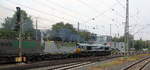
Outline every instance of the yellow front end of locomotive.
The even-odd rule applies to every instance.
[[[80,52],[81,54],[81,49],[80,48],[76,48],[75,53],[79,54]]]

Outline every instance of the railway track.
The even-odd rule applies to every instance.
[[[25,64],[10,66],[9,68],[9,66],[5,67],[1,67],[0,65],[0,70],[12,70],[10,69],[15,70],[26,70],[31,69],[45,67],[58,65],[57,66],[59,65],[71,66],[72,66],[72,69],[73,68],[75,67],[73,66],[72,65],[75,65],[76,67],[76,64],[80,64],[83,65],[82,63],[90,61],[91,62],[97,61],[101,61],[114,58],[119,57],[121,56],[102,56],[100,57],[87,57],[81,58],[67,59],[58,60],[48,61],[37,62],[33,63]],[[61,67],[53,67],[52,69],[54,70],[55,69],[65,67],[63,66]],[[64,65],[66,64],[70,64],[70,63],[74,63],[75,64],[69,65]],[[51,70],[51,68],[49,68],[50,70]],[[83,64],[85,65],[87,64]]]
[[[28,69],[31,70],[71,70],[82,67],[82,66],[86,66],[92,64],[94,64],[94,62],[86,61],[88,62],[78,62],[66,64],[53,66],[46,67],[33,69]]]
[[[86,65],[91,64],[97,61],[102,61],[110,59],[119,57],[124,56],[119,54],[113,54],[115,55],[105,56],[93,57],[95,56],[89,57],[75,58],[64,59],[56,60],[44,61],[31,63],[23,64],[17,65],[19,64],[8,67],[2,67],[2,69],[0,65],[0,70],[8,70],[12,69],[13,70],[26,70],[33,69],[37,70],[39,68],[48,67],[50,67],[46,69],[48,70],[52,70],[60,68],[64,68],[64,67],[68,69],[72,69],[78,67]],[[88,62],[90,63],[85,63],[84,65],[84,62]]]
[[[107,57],[96,57],[92,58],[94,57],[90,58],[88,58],[84,59],[86,58],[82,59],[77,60],[79,61],[67,63],[59,65],[51,66],[43,67],[37,68],[27,69],[30,70],[73,70],[81,67],[86,66],[93,64],[98,61],[102,61],[114,58],[118,57],[120,56],[112,56],[114,57],[110,56],[105,56]]]
[[[83,63],[79,63],[71,65],[67,65],[53,69],[47,69],[50,70],[71,70],[82,67],[82,66],[91,65],[89,64],[94,64],[94,62],[81,62]]]
[[[145,57],[147,58],[144,58],[126,67],[121,70],[144,70],[146,66],[150,63],[150,57]]]

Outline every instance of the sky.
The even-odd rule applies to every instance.
[[[0,0],[0,22],[3,22],[4,18],[9,17],[11,17],[16,9],[15,7],[17,6],[21,7],[21,9],[25,10],[32,18],[35,25],[35,21],[37,18],[38,22],[38,29],[51,29],[52,25],[62,21],[66,23],[70,23],[71,24],[76,28],[77,28],[77,24],[79,21],[80,25],[80,29],[85,30],[87,30],[93,33],[95,33],[99,35],[110,35],[110,30],[112,36],[122,36],[124,33],[125,13],[126,4],[126,0]],[[150,35],[149,37],[150,31],[150,12],[149,14],[150,10],[149,4],[150,2],[149,0],[129,0],[129,25],[130,33],[134,35],[135,39],[139,39],[141,38],[144,40],[150,40]]]

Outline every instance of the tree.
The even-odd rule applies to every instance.
[[[22,22],[21,22],[23,25],[23,29],[22,27],[23,31],[33,31],[33,23],[32,25],[33,22],[30,16],[28,16],[26,12],[23,10],[21,10],[21,18]],[[6,30],[13,30],[15,26],[16,22],[16,17],[17,13],[16,11],[12,17],[7,17],[4,22],[3,24],[2,22],[2,28]]]
[[[72,25],[68,23],[66,23],[64,27],[64,28],[68,29],[74,33],[78,33],[77,32],[73,26],[74,25]]]
[[[76,33],[77,32],[73,26],[74,25],[72,25],[68,23],[64,24],[64,22],[59,22],[53,25],[52,26],[52,31],[53,31],[57,30],[55,31],[62,29],[68,29],[72,32]]]
[[[77,33],[75,29],[72,25],[68,23],[64,24],[64,22],[60,22],[55,24],[52,26],[52,30],[50,35],[49,33],[50,37],[48,38],[55,41],[78,41],[76,40],[80,37],[77,35]],[[76,39],[75,40],[75,38],[76,38]]]
[[[56,29],[56,31],[60,29],[63,29],[65,25],[64,26],[64,22],[60,22],[58,23],[57,23],[53,25],[52,26],[52,31],[55,31]]]
[[[81,31],[77,32],[77,30],[73,27],[74,26],[68,23],[64,24],[64,22],[60,22],[58,23],[57,23],[53,25],[52,26],[52,31],[47,31],[48,33],[48,37],[49,35],[48,39],[52,40],[56,40],[59,41],[57,40],[62,41],[85,41],[86,40],[87,41],[90,37],[90,35],[91,33],[87,31]]]
[[[141,40],[136,40],[135,43],[134,48],[137,50],[142,50],[143,46],[143,41]]]
[[[2,30],[1,28],[0,33],[0,39],[17,39],[18,32],[14,31],[6,30]]]
[[[0,31],[1,35],[0,36],[1,38],[10,39],[17,39],[19,31],[18,33],[18,31],[14,31],[15,28],[14,27],[16,26],[17,12],[15,12],[12,17],[7,17],[4,22],[3,24],[2,22],[2,30]],[[28,14],[23,10],[21,10],[21,17],[22,31],[23,31],[22,34],[22,38],[25,39],[34,39],[34,38],[35,34],[34,36],[35,32],[35,31],[33,27],[33,22],[30,16],[26,15]],[[2,34],[3,33],[5,34]]]
[[[79,31],[78,34],[86,41],[88,41],[90,39],[91,35],[91,33],[87,31],[83,30],[85,31]]]
[[[124,36],[120,36],[122,37],[117,38],[119,37],[114,37],[113,36],[112,41],[117,42],[124,42]]]
[[[4,22],[3,24],[2,22],[2,29],[8,30],[12,30],[14,28],[15,24],[12,22],[14,22],[11,17],[7,17]]]
[[[149,40],[145,41],[141,39],[139,40],[135,40],[134,43],[135,41],[134,47],[136,50],[149,49],[150,51],[150,41]]]

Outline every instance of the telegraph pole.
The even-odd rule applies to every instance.
[[[78,31],[79,33],[79,28],[80,24],[78,21]]]
[[[125,30],[124,37],[125,35],[125,49],[127,53],[129,50],[129,0],[126,0],[126,17]]]
[[[38,21],[36,17],[36,41],[38,39],[37,37],[37,33]]]
[[[111,35],[111,23],[110,25],[110,37]]]
[[[79,26],[77,28],[79,34],[79,28],[80,24],[79,21],[77,26]],[[78,41],[79,43],[79,38]]]

